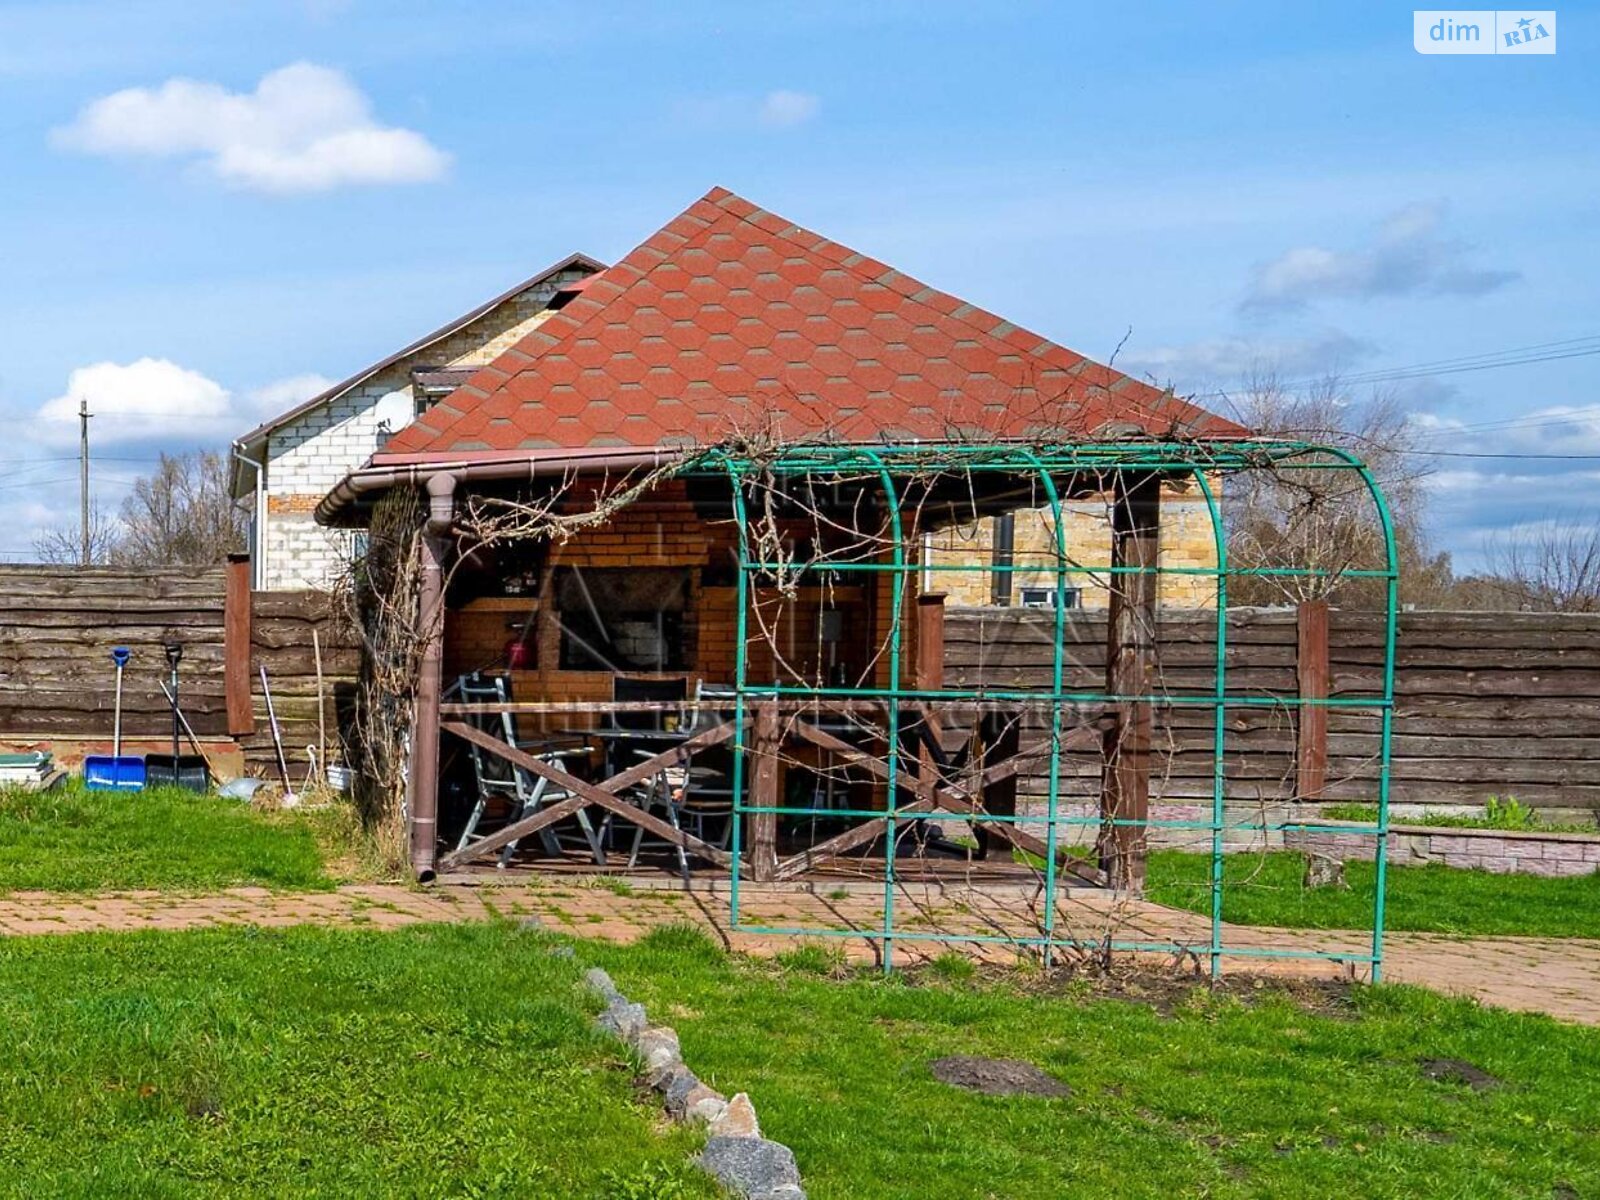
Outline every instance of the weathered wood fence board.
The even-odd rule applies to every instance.
[[[298,772],[305,767],[304,747],[318,742],[317,677],[312,631],[321,643],[326,727],[331,748],[337,750],[339,716],[358,667],[356,650],[341,640],[328,596],[313,592],[249,592],[246,562],[210,571],[131,571],[0,565],[0,737],[8,741],[96,741],[110,739],[115,689],[110,649],[121,644],[132,652],[123,683],[123,736],[135,740],[167,737],[171,730],[170,708],[160,688],[168,676],[164,645],[181,642],[180,696],[184,710],[199,737],[214,743],[234,735],[253,769],[272,763],[273,751],[259,680],[259,666],[266,665],[287,747]]]
[[[1399,622],[1391,796],[1398,803],[1481,804],[1491,794],[1508,794],[1547,809],[1600,809],[1600,615],[1408,612]],[[1373,799],[1379,743],[1378,713],[1331,707],[1324,732],[1305,730],[1292,706],[1228,710],[1223,771],[1231,801],[1282,801],[1296,798],[1317,777],[1304,771],[1306,754],[1320,745],[1325,756],[1321,794],[1328,801]],[[951,608],[946,621],[946,673],[950,685],[1044,689],[1049,683],[1054,615],[1036,610]],[[1300,614],[1285,610],[1234,610],[1228,614],[1226,664],[1231,692],[1294,697],[1303,677]],[[1166,802],[1200,802],[1211,798],[1212,711],[1207,708],[1157,707],[1152,792]],[[1334,699],[1377,695],[1381,689],[1384,627],[1381,614],[1330,611],[1326,624],[1326,693]],[[1158,690],[1199,693],[1215,686],[1215,614],[1171,611],[1162,613],[1157,649]],[[1104,615],[1069,612],[1064,645],[1067,689],[1097,690],[1103,673]],[[1061,795],[1073,803],[1092,803],[1098,790],[1099,756],[1079,753],[1064,756]],[[1038,771],[1022,780],[1024,795],[1044,796],[1049,781]],[[1041,717],[1025,722],[1025,741],[1042,737]]]

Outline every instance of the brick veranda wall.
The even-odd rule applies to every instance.
[[[986,568],[992,564],[997,522],[993,517],[947,530],[933,535],[929,562],[943,566],[964,566],[973,570],[942,570],[934,574],[931,590],[945,592],[951,605],[980,606],[992,604],[994,573]],[[1160,566],[1170,571],[1176,568],[1214,568],[1217,562],[1215,538],[1207,504],[1195,485],[1171,485],[1163,488],[1159,544]],[[1018,511],[1014,516],[1013,555],[1017,569],[1011,572],[1011,605],[1019,605],[1023,588],[1056,588],[1056,526],[1048,508]],[[1069,562],[1101,567],[1110,561],[1111,530],[1109,502],[1104,497],[1062,502],[1063,532]],[[1214,604],[1215,580],[1206,576],[1167,574],[1159,579],[1158,602],[1165,607],[1204,608]],[[1081,604],[1088,609],[1105,609],[1110,599],[1102,577],[1069,573],[1065,584],[1081,589]]]

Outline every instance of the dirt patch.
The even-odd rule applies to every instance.
[[[1484,1091],[1498,1086],[1501,1082],[1498,1078],[1471,1063],[1459,1059],[1445,1058],[1423,1058],[1418,1061],[1419,1070],[1426,1078],[1437,1081],[1456,1084],[1463,1084],[1475,1091]]]
[[[995,965],[980,967],[979,977],[987,982],[1006,983],[1034,994],[1074,996],[1085,999],[1109,999],[1146,1006],[1166,1016],[1206,998],[1230,997],[1248,1005],[1285,998],[1311,1014],[1351,1019],[1356,1011],[1351,993],[1356,986],[1348,981],[1229,973],[1215,981],[1187,970],[1170,970],[1134,963],[1105,969],[1098,966],[1072,965],[1030,975],[1020,973],[1014,968]]]
[[[1067,1096],[1071,1094],[1071,1088],[1030,1063],[1018,1060],[993,1059],[977,1056],[956,1055],[935,1060],[930,1064],[933,1077],[946,1084],[987,1095]]]

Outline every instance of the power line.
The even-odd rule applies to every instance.
[[[1338,376],[1338,382],[1343,385],[1395,382],[1441,375],[1457,374],[1513,366],[1528,365],[1600,354],[1600,334],[1580,337],[1416,363]],[[1311,377],[1280,385],[1286,390],[1295,391],[1314,386],[1323,380]],[[1199,395],[1210,396],[1227,396],[1227,391],[1216,390]]]
[[[1420,450],[1416,452],[1419,457],[1429,457],[1471,459],[1580,461],[1600,462],[1600,454],[1523,453],[1504,453]]]

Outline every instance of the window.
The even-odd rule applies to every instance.
[[[646,569],[604,569],[564,568],[556,571],[554,593],[556,615],[560,629],[560,668],[573,670],[660,671],[684,669],[689,658],[686,632],[690,590],[690,571],[686,568]]]
[[[1057,589],[1053,588],[1023,587],[1020,591],[1020,603],[1022,607],[1039,608],[1053,608],[1055,604]],[[1077,587],[1061,589],[1061,599],[1062,607],[1068,609],[1080,608],[1082,603],[1082,589]]]

